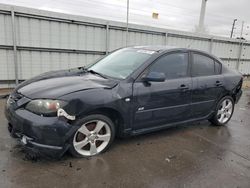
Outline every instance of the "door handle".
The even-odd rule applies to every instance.
[[[216,87],[221,86],[223,85],[222,82],[218,81],[216,81],[215,86],[218,86]]]
[[[179,89],[184,91],[189,89],[189,87],[187,85],[183,84],[181,85],[180,85]]]

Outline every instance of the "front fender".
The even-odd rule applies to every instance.
[[[119,85],[111,89],[108,89],[102,88],[86,90],[77,92],[66,95],[60,98],[62,100],[68,101],[68,104],[64,109],[68,114],[73,115],[77,118],[81,117],[88,113],[92,111],[96,111],[98,109],[105,108],[112,109],[118,112],[122,117],[126,126],[127,127],[131,127],[132,119],[131,120],[132,96],[132,84],[128,84],[124,85]]]

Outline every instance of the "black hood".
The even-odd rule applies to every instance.
[[[26,81],[20,84],[16,89],[17,92],[31,99],[42,98],[56,99],[57,98],[67,94],[83,90],[99,88],[108,88],[106,89],[112,88],[118,83],[113,80],[103,78],[98,75],[87,72],[80,68],[75,69],[66,70],[58,71],[54,71],[43,74]]]

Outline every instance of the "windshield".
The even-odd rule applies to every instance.
[[[148,59],[149,59],[154,52],[154,51],[145,50],[137,49],[121,49],[107,56],[88,68],[88,70],[92,70],[103,75],[110,77],[122,79],[125,79],[134,71]]]

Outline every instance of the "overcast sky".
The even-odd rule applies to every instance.
[[[194,31],[196,26],[198,23],[201,4],[201,0],[130,0],[130,9],[129,22],[134,23],[159,27],[188,31]],[[29,7],[51,11],[95,17],[126,22],[126,4],[127,0],[0,0],[0,3]],[[205,25],[209,34],[225,36],[227,37],[230,35],[233,19],[237,18],[235,33],[234,37],[239,37],[242,20],[245,21],[245,25],[243,35],[244,38],[250,39],[250,0],[208,0],[205,19]],[[155,12],[159,13],[158,19],[152,19],[152,13]]]

